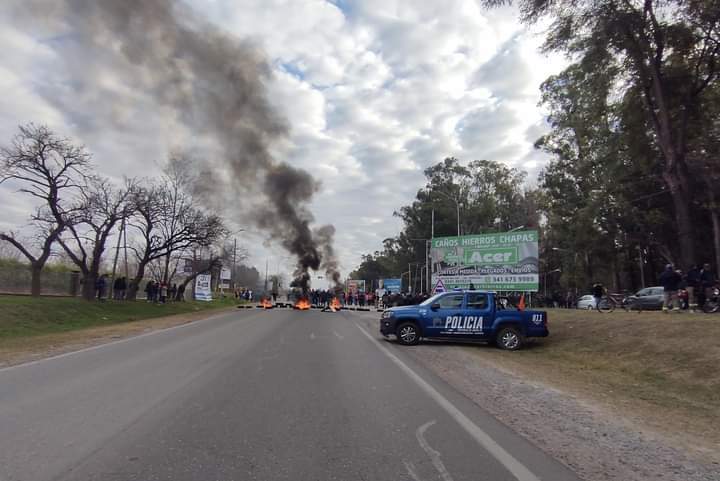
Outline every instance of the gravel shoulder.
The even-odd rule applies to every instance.
[[[635,402],[592,387],[563,377],[562,373],[539,363],[534,375],[511,361],[516,353],[502,352],[490,347],[428,342],[415,347],[405,348],[407,353],[505,424],[572,469],[582,478],[589,481],[642,481],[658,479],[672,481],[716,481],[720,479],[720,445],[716,444],[713,436],[702,437],[702,432],[685,433],[677,420],[664,426],[658,421],[666,411],[651,412],[650,405],[641,399]],[[358,316],[371,332],[377,332],[377,313]],[[713,426],[706,426],[708,433]]]

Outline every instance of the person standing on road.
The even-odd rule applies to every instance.
[[[664,291],[664,297],[662,310],[666,313],[669,311],[671,303],[673,311],[679,311],[679,306],[678,291],[680,282],[682,278],[673,268],[672,264],[668,264],[659,278],[659,282],[662,286]]]
[[[594,298],[595,304],[595,309],[600,312],[601,299],[605,291],[604,285],[598,282],[593,285],[592,289],[592,293]]]
[[[700,269],[699,265],[693,265],[687,274],[685,279],[687,286],[689,311],[693,313],[697,309],[700,285]]]

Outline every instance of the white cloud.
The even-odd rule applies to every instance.
[[[541,37],[520,25],[512,8],[485,10],[472,0],[450,0],[443,2],[419,2],[411,0],[365,0],[361,2],[333,2],[318,0],[246,0],[240,3],[230,0],[187,0],[194,10],[233,35],[251,38],[264,49],[275,74],[268,88],[272,104],[288,121],[291,136],[273,149],[278,157],[312,172],[324,185],[312,205],[318,223],[335,223],[337,248],[345,273],[355,266],[361,254],[379,249],[383,239],[397,233],[400,223],[391,213],[411,200],[424,181],[421,170],[449,155],[467,161],[484,157],[535,171],[545,158],[531,147],[544,128],[537,87],[546,77],[562,68],[562,59],[543,57],[537,50]],[[0,38],[8,53],[0,69],[0,86],[5,94],[0,100],[0,141],[7,141],[18,123],[32,120],[48,124],[88,145],[102,173],[112,176],[153,174],[156,162],[175,146],[206,142],[186,129],[173,112],[157,108],[142,86],[144,80],[121,77],[99,51],[93,61],[76,57],[70,40],[36,39],[26,26],[18,27],[8,11],[0,10]],[[279,256],[274,250],[256,246],[250,251],[259,266],[266,255]],[[7,189],[0,191],[0,201],[9,199]],[[87,81],[96,84],[94,89],[83,88]]]

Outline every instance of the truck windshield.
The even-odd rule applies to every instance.
[[[429,298],[423,302],[418,305],[422,306],[429,306],[431,305],[439,299],[444,293],[439,293]]]

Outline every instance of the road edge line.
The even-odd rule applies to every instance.
[[[499,462],[519,481],[541,481],[529,469],[502,447],[437,390],[362,327],[354,322],[353,324],[384,354],[406,374],[441,407],[474,439]]]

